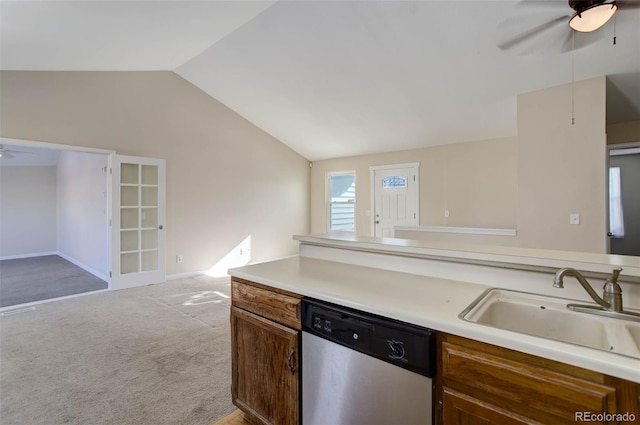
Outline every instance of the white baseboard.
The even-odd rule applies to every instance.
[[[59,256],[88,272],[102,280],[106,282],[110,281],[109,277],[90,267],[71,257],[63,253],[58,251],[58,252],[54,253]]]
[[[166,281],[175,280],[179,279],[192,277],[201,275],[206,274],[206,271],[196,271],[194,272],[187,272],[174,274],[166,275]]]
[[[58,251],[50,251],[48,252],[30,253],[26,254],[22,254],[3,256],[0,257],[0,260],[6,260],[19,259],[37,257],[54,255],[58,255]]]
[[[42,304],[84,296],[109,291],[109,289],[103,289],[99,290],[86,292],[64,296],[55,298],[42,300],[21,304],[2,307],[0,309],[0,316],[4,315],[8,315],[13,310],[20,310],[31,311],[36,309],[32,307]]]

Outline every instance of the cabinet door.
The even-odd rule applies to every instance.
[[[260,423],[278,425],[296,425],[299,420],[299,370],[298,366],[299,346],[299,332],[233,306],[231,312],[232,356],[232,397],[234,403]]]
[[[472,397],[457,392],[445,387],[443,388],[442,403],[442,425],[493,425],[497,424],[506,425],[512,425],[539,424],[539,423],[519,416],[503,409],[498,408],[490,404]]]

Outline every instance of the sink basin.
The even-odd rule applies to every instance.
[[[632,339],[635,344],[637,349],[640,351],[640,324],[629,324],[625,326],[627,330],[630,334]]]
[[[588,347],[604,351],[640,358],[640,323],[631,323],[623,320],[577,312],[568,309],[565,305],[579,301],[504,289],[492,289],[485,292],[460,314],[461,319],[471,322],[505,330]]]

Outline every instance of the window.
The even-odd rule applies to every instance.
[[[391,188],[407,188],[407,178],[403,176],[389,176],[391,177],[387,177],[382,180],[382,186],[384,189]]]
[[[350,172],[346,173],[330,173],[328,177],[328,209],[329,213],[328,222],[329,231],[355,231],[355,200],[356,196],[355,189],[355,173]]]
[[[613,237],[622,238],[624,237],[624,226],[622,206],[621,191],[620,167],[609,167],[609,198],[610,232]]]

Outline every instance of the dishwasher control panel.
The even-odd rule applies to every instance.
[[[435,376],[435,331],[407,323],[336,305],[304,297],[302,304],[302,330],[344,346],[426,376],[431,377]]]

